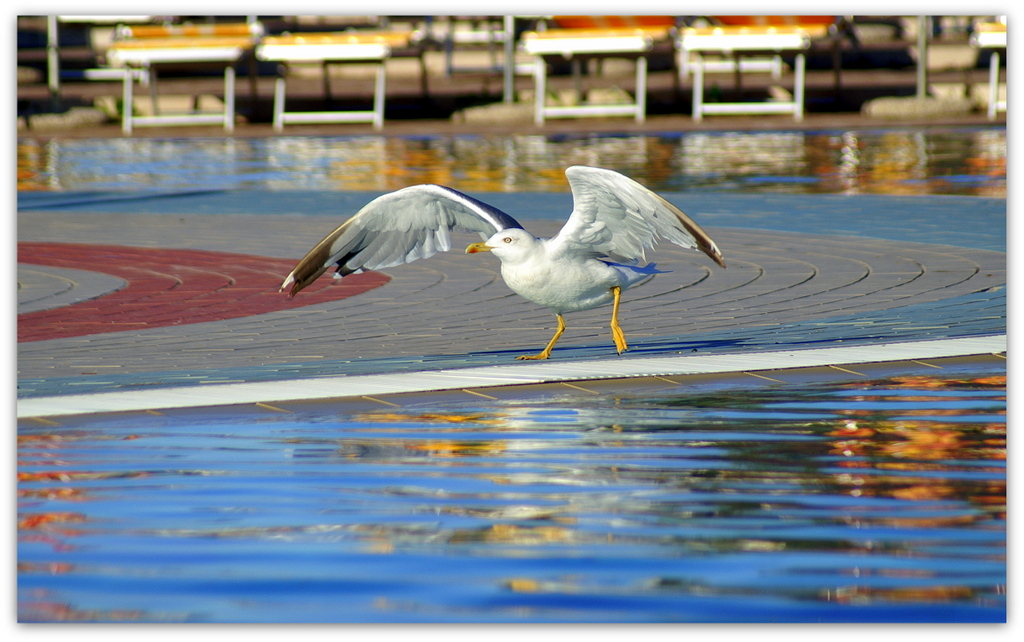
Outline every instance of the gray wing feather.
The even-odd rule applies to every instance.
[[[434,255],[451,248],[450,231],[478,232],[485,239],[503,229],[522,227],[515,219],[498,209],[453,189],[437,185],[417,185],[383,195],[373,200],[328,235],[299,262],[282,284],[281,290],[291,287],[290,294],[294,295],[334,265],[341,276],[361,271],[390,267]]]
[[[564,227],[552,241],[552,246],[566,251],[607,257],[616,262],[631,263],[644,259],[645,249],[652,247],[660,237],[681,246],[699,249],[724,268],[725,264],[720,251],[712,239],[693,221],[681,211],[662,197],[631,179],[612,170],[574,165],[566,170],[574,200],[574,209]]]

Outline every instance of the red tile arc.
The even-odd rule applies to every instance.
[[[341,281],[322,277],[294,299],[278,291],[281,282],[294,265],[296,260],[212,251],[133,247],[110,245],[23,242],[18,244],[18,263],[103,272],[124,279],[128,286],[94,299],[62,307],[18,315],[18,342],[25,342],[223,320],[306,306],[351,297],[388,283],[390,277],[378,272],[355,273]]]

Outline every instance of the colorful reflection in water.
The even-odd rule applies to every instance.
[[[114,139],[19,140],[18,147],[18,190],[241,189],[393,190],[412,184],[434,182],[473,192],[565,191],[564,167],[574,164],[598,165],[620,171],[660,191],[706,190],[744,192],[879,194],[954,194],[1006,198],[1006,127],[983,128],[802,132],[796,131],[695,133],[644,135],[390,137],[386,136],[326,137],[279,136],[266,138]]]
[[[360,412],[254,413],[108,416],[69,423],[25,422],[18,434],[19,613],[21,621],[390,621],[529,622],[1004,621],[1006,572],[1006,386],[1003,372],[941,377],[900,377],[855,384],[681,392],[662,397],[594,397],[396,408]]]

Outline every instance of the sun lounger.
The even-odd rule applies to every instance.
[[[668,40],[670,28],[662,26],[644,27],[640,26],[586,29],[552,29],[522,34],[522,46],[525,52],[535,56],[535,123],[542,126],[546,118],[566,118],[588,116],[633,116],[637,122],[644,122],[646,114],[647,57],[656,40]],[[634,102],[626,104],[583,104],[571,106],[547,105],[547,60],[557,57],[572,61],[576,87],[581,96],[580,63],[588,59],[626,58],[636,60],[636,73]]]
[[[702,28],[684,28],[679,33],[679,47],[686,59],[692,55],[694,71],[693,92],[693,118],[700,122],[705,114],[763,114],[793,113],[795,120],[802,120],[805,83],[805,61],[804,52],[810,45],[811,39],[819,31],[824,32],[825,28],[813,29],[796,26],[726,26]],[[704,77],[709,68],[708,55],[737,57],[747,55],[779,57],[782,52],[796,52],[792,100],[761,102],[705,103],[704,98]],[[739,73],[745,71],[742,61],[733,62],[732,69]],[[767,71],[772,68],[756,67],[752,70]]]
[[[1005,51],[1007,45],[1006,24],[998,22],[991,23],[983,23],[976,25],[975,31],[970,40],[972,46],[982,49],[992,49],[990,60],[989,77],[989,94],[987,114],[989,120],[994,120],[998,111],[1007,112],[1007,100],[999,100],[999,89],[1000,51]]]
[[[251,51],[262,34],[262,26],[256,22],[246,23],[182,25],[123,25],[118,28],[114,41],[106,53],[108,64],[123,69],[123,106],[122,127],[125,134],[130,134],[135,126],[152,125],[199,124],[222,124],[226,131],[234,131],[235,66],[247,51]],[[203,66],[224,67],[224,110],[220,113],[160,114],[157,101],[156,66],[171,65],[199,68]],[[133,115],[133,86],[136,79],[148,81],[154,106],[154,115],[148,116]],[[139,75],[138,70],[147,72]]]
[[[369,122],[378,130],[383,127],[386,79],[385,63],[390,56],[392,48],[408,47],[412,36],[412,32],[396,32],[375,31],[367,32],[309,33],[266,37],[257,49],[256,56],[259,60],[281,62],[280,71],[275,86],[273,126],[280,131],[286,123],[314,123]],[[324,64],[325,88],[329,92],[327,65],[335,63],[357,63],[376,65],[373,110],[298,112],[285,111],[286,87],[286,78],[289,63],[315,62]]]

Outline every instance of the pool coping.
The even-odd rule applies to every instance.
[[[544,361],[414,372],[349,376],[345,375],[260,382],[231,383],[26,398],[17,401],[17,419],[40,418],[88,414],[162,410],[354,398],[373,398],[384,395],[443,392],[456,390],[488,396],[474,391],[526,385],[604,380],[628,388],[632,378],[740,373],[773,380],[762,373],[784,370],[828,367],[844,371],[841,366],[984,355],[999,355],[1006,352],[1006,338],[1004,334],[932,340],[903,341],[854,346],[845,346],[712,355],[639,358],[627,360]]]

